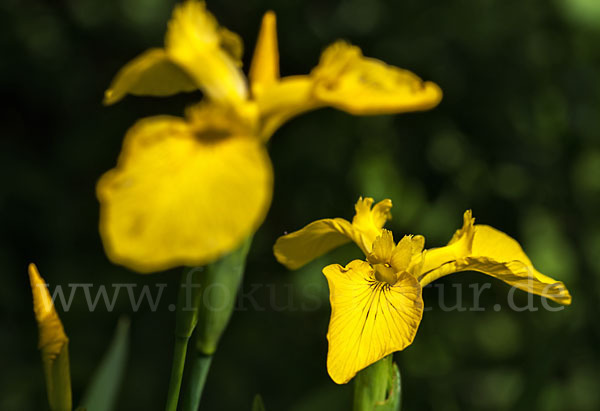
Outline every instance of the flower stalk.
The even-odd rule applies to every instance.
[[[375,363],[359,372],[354,380],[354,411],[396,411],[400,410],[401,402],[401,384],[399,371],[397,365],[393,361],[392,355],[388,355]]]
[[[217,349],[219,341],[228,323],[233,311],[245,268],[246,259],[253,237],[248,237],[238,249],[210,265],[205,270],[195,269],[188,271],[179,294],[176,327],[176,338],[174,358],[166,410],[176,410],[189,340],[194,333],[194,345],[188,361],[189,370],[187,387],[183,395],[183,410],[197,410],[199,405],[213,356]],[[190,301],[194,309],[190,310]]]

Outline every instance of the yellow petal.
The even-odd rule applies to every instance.
[[[268,11],[263,17],[262,23],[251,65],[249,75],[253,95],[257,96],[266,88],[279,80],[279,58],[276,23],[276,16],[274,12]]]
[[[166,51],[170,59],[180,65],[202,90],[213,100],[236,105],[247,98],[247,87],[244,75],[239,67],[239,60],[229,52],[241,48],[241,41],[232,39],[238,36],[229,31],[221,31],[216,20],[206,9],[205,3],[195,0],[188,0],[175,7],[172,18],[169,22],[165,42]]]
[[[197,124],[189,124],[182,119],[166,116],[160,116],[141,120],[129,130],[116,168],[106,173],[98,182],[97,193],[101,205],[100,216],[100,230],[107,254],[112,261],[143,273],[157,271],[181,265],[202,265],[213,261],[236,247],[262,223],[270,203],[272,191],[272,170],[268,155],[260,142],[255,138],[232,134],[228,136],[224,130],[204,130]]]
[[[359,371],[389,354],[402,350],[412,343],[422,317],[423,305],[420,286],[414,277],[406,272],[402,274],[395,285],[391,286],[387,283],[375,281],[373,268],[367,262],[356,260],[344,267],[336,264],[327,266],[322,270],[329,283],[332,312],[327,336],[329,343],[327,365],[330,376],[338,384],[346,383]]]
[[[34,311],[38,325],[39,333],[39,340],[38,347],[42,353],[50,358],[55,358],[59,353],[63,345],[67,343],[68,339],[64,331],[64,328],[56,311],[45,282],[39,273],[35,264],[29,264],[28,271],[33,295]]]
[[[39,336],[38,347],[41,352],[42,361],[44,368],[48,400],[51,410],[67,411],[72,409],[72,401],[68,345],[69,340],[65,333],[63,326],[57,313],[45,282],[39,273],[37,267],[33,264],[29,264],[28,271],[33,297],[34,312],[38,326]]]
[[[441,89],[435,84],[431,82],[424,82],[412,72],[388,65],[379,60],[364,57],[359,48],[344,42],[340,41],[328,47],[323,53],[319,64],[311,74],[315,82],[314,95],[319,101],[356,115],[396,113],[425,110],[433,108],[441,101],[442,95]]]
[[[226,53],[230,55],[237,67],[242,67],[243,47],[243,42],[241,38],[237,33],[233,32],[226,28],[222,26],[218,28],[218,33],[220,41],[220,46]]]
[[[381,235],[377,237],[373,243],[372,248],[372,252],[368,257],[368,261],[372,264],[389,264],[392,256],[392,251],[394,250],[395,244],[393,239],[393,235],[391,231],[383,229]]]
[[[390,260],[393,268],[397,272],[407,271],[410,264],[413,259],[416,256],[420,255],[424,246],[424,236],[419,236],[405,235],[393,250]]]
[[[170,60],[163,49],[150,49],[134,59],[123,67],[117,74],[113,80],[110,87],[105,93],[105,97],[103,103],[107,105],[113,104],[119,101],[127,94],[157,96],[166,96],[175,94],[181,92],[187,92],[195,90],[198,88],[190,77],[180,68]]]
[[[376,238],[381,235],[383,225],[390,216],[391,200],[383,200],[372,207],[373,199],[361,197],[355,205],[356,214],[352,223],[342,218],[326,219],[319,220],[309,224],[302,229],[278,238],[274,247],[274,253],[278,261],[290,269],[296,269],[331,250],[353,240],[367,256],[371,253],[371,248]]]
[[[299,230],[278,238],[274,246],[274,254],[278,261],[290,269],[297,269],[331,250],[351,241],[353,235],[353,229],[350,223],[346,220],[339,218],[333,219],[323,219],[311,223]]]
[[[387,220],[391,218],[391,212],[392,202],[388,198],[379,202],[372,207],[374,200],[371,198],[364,198],[360,197],[355,206],[356,213],[352,221],[353,226],[358,235],[353,239],[365,253],[365,255],[369,255],[373,244],[376,238],[381,235],[383,226]]]
[[[564,284],[537,271],[517,241],[505,234],[487,225],[474,225],[474,220],[471,216],[470,211],[466,211],[463,228],[457,231],[448,246],[426,251],[424,264],[419,279],[422,287],[443,276],[461,271],[478,271],[492,276],[522,290],[548,298],[556,302],[567,305],[571,303],[571,297]]]

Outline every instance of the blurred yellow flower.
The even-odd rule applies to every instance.
[[[332,310],[328,334],[329,347],[327,365],[331,379],[340,384],[348,382],[357,372],[393,352],[402,350],[412,343],[423,315],[422,287],[443,276],[462,271],[478,271],[496,278],[522,290],[548,298],[556,302],[567,305],[571,303],[571,297],[564,284],[538,272],[515,239],[487,225],[475,225],[470,209],[465,212],[463,227],[457,231],[446,246],[424,250],[424,236],[405,236],[396,244],[390,231],[382,228],[390,217],[391,201],[385,200],[373,206],[372,198],[361,199],[355,204],[356,214],[352,223],[340,218],[318,220],[297,231],[279,238],[274,247],[274,253],[279,262],[292,269],[298,268],[341,244],[354,241],[366,254],[366,261],[354,260],[344,267],[335,263],[322,269],[329,285]]]
[[[39,334],[38,347],[40,349],[44,368],[49,405],[52,411],[70,411],[72,406],[68,344],[69,341],[59,317],[56,311],[45,282],[34,264],[30,264],[28,270],[33,298],[33,306]]]
[[[329,105],[354,114],[384,114],[429,109],[438,104],[443,94],[437,85],[423,81],[412,73],[363,56],[359,48],[339,41],[325,50],[318,65],[310,74],[280,78],[275,14],[271,12],[265,13],[249,73],[249,84],[241,69],[242,42],[238,35],[220,26],[201,1],[189,0],[175,7],[165,38],[165,47],[148,50],[127,64],[119,71],[105,95],[104,104],[113,104],[128,94],[163,96],[200,89],[207,100],[187,110],[186,119],[164,116],[142,119],[128,131],[117,166],[100,179],[97,189],[100,206],[100,231],[107,254],[111,260],[140,272],[152,272],[180,265],[201,265],[212,261],[236,247],[262,223],[270,204],[273,181],[271,163],[263,144],[285,121],[303,112]]]

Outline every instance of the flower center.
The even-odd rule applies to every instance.
[[[372,267],[375,269],[375,277],[378,281],[382,282],[386,282],[391,285],[394,285],[397,281],[397,276],[392,267],[388,264],[376,264]]]

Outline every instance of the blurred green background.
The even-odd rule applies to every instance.
[[[478,221],[498,228],[519,240],[539,270],[565,282],[573,296],[573,305],[560,312],[544,311],[537,296],[533,300],[539,311],[511,312],[507,303],[509,287],[496,280],[479,300],[485,311],[443,311],[438,301],[452,306],[462,285],[464,307],[474,305],[470,285],[493,281],[475,272],[448,277],[423,292],[428,310],[413,345],[395,356],[403,375],[404,410],[600,410],[600,214],[600,3],[595,0],[491,0],[423,1],[346,0],[239,1],[227,0],[207,2],[221,23],[244,37],[246,68],[263,12],[272,8],[278,15],[282,75],[306,73],[315,65],[324,46],[341,37],[361,46],[365,54],[413,71],[441,86],[446,96],[438,108],[424,113],[358,118],[326,108],[286,123],[269,144],[277,178],[272,208],[253,245],[243,288],[256,299],[236,312],[214,360],[203,400],[203,409],[249,410],[254,393],[262,393],[268,410],[349,410],[353,386],[337,386],[329,379],[325,367],[329,310],[327,286],[319,268],[330,262],[345,263],[358,254],[350,245],[294,273],[276,264],[270,248],[278,236],[321,217],[353,217],[353,204],[360,195],[393,199],[393,219],[388,226],[397,233],[423,233],[429,247],[443,245],[461,224],[463,211],[471,207]],[[163,99],[129,97],[113,107],[101,107],[101,98],[113,75],[126,62],[149,47],[160,46],[173,0],[61,1],[3,0],[0,4],[0,86],[4,107],[0,112],[0,212],[2,217],[0,247],[0,410],[38,410],[47,408],[26,266],[34,260],[51,286],[71,283],[167,285],[157,313],[144,306],[134,313],[124,291],[112,312],[101,306],[91,313],[81,293],[77,294],[69,311],[60,313],[70,339],[74,399],[77,404],[122,314],[131,317],[132,347],[118,409],[156,410],[164,407],[172,351],[174,319],[167,306],[175,301],[180,269],[144,277],[112,264],[105,258],[97,231],[98,206],[93,189],[98,177],[115,164],[125,130],[138,118],[161,113],[181,114],[185,105],[200,98],[200,93]],[[516,294],[517,304],[527,304],[527,294]]]

